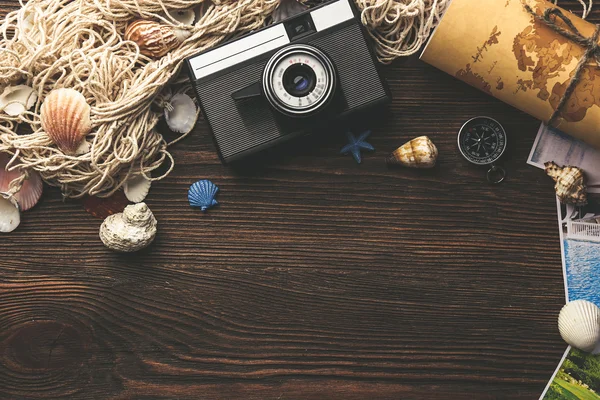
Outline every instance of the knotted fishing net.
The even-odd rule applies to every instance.
[[[0,151],[12,155],[8,168],[38,172],[47,184],[59,187],[65,197],[77,198],[85,195],[108,196],[119,190],[132,174],[142,174],[152,180],[162,179],[173,169],[174,161],[169,152],[170,143],[155,128],[163,113],[159,105],[164,103],[164,90],[177,76],[184,59],[234,36],[263,27],[269,22],[274,11],[287,0],[139,0],[30,0],[18,10],[7,15],[2,26],[0,45],[0,88],[22,84],[32,87],[37,94],[37,101],[32,108],[17,116],[0,113]],[[398,57],[413,54],[420,48],[451,0],[355,0],[362,12],[362,20],[374,39],[377,56],[381,62],[388,63]],[[83,94],[91,109],[92,131],[86,136],[90,151],[79,155],[64,154],[44,131],[40,119],[40,108],[46,96],[56,88],[71,88]],[[187,38],[177,47],[160,58],[144,56],[136,43],[124,39],[127,26],[137,19],[150,20],[185,31]],[[198,19],[191,25],[181,24],[171,17],[173,11],[198,8]],[[160,176],[150,177],[163,163],[167,164]],[[17,191],[23,179],[13,181],[12,192]],[[319,2],[303,0],[311,5]]]

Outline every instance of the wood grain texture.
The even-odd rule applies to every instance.
[[[342,131],[311,139],[256,169],[237,171],[220,164],[205,124],[200,123],[193,135],[173,150],[178,165],[171,176],[154,186],[147,201],[160,223],[154,246],[136,255],[115,255],[103,247],[98,237],[100,221],[85,213],[78,202],[63,202],[57,190],[47,190],[40,204],[25,215],[18,231],[0,237],[0,399],[345,399],[537,399],[566,348],[556,329],[556,317],[565,300],[552,184],[541,171],[525,165],[539,122],[411,57],[383,69],[395,97],[388,116],[375,126],[370,141],[378,151],[364,154],[362,166],[337,152],[346,143]],[[511,141],[503,163],[509,174],[505,185],[488,186],[482,170],[463,161],[456,147],[456,133],[464,121],[476,115],[488,115],[504,123]],[[439,166],[430,172],[387,168],[382,159],[409,138],[428,134],[440,149]],[[186,192],[191,182],[207,177],[220,186],[220,207],[204,214],[187,206]],[[0,9],[7,11],[18,3],[3,0]],[[578,9],[576,1],[564,1],[566,8]]]

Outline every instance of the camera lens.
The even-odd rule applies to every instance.
[[[312,115],[324,109],[330,102],[334,96],[337,85],[337,76],[333,64],[327,55],[315,47],[303,44],[292,44],[280,50],[267,62],[263,74],[263,91],[271,106],[283,114],[296,117],[303,117]]]
[[[286,91],[291,95],[295,97],[305,97],[315,89],[317,79],[314,70],[308,66],[303,64],[295,64],[290,67],[284,72],[283,79],[283,85]]]

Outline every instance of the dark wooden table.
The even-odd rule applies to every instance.
[[[556,317],[565,302],[553,186],[543,172],[525,164],[539,122],[411,57],[383,69],[395,98],[388,118],[375,126],[370,141],[378,151],[364,154],[362,166],[338,152],[347,141],[341,131],[315,139],[257,169],[241,172],[221,166],[205,125],[200,123],[194,134],[173,150],[178,164],[171,176],[154,186],[147,201],[160,223],[155,244],[137,255],[117,255],[104,248],[97,235],[101,221],[87,214],[78,202],[63,202],[57,189],[48,189],[39,205],[25,215],[18,231],[0,237],[0,398],[149,399],[357,399],[538,399],[566,347],[557,332]],[[504,163],[509,175],[504,185],[490,186],[484,180],[484,171],[465,162],[456,148],[456,134],[462,123],[475,115],[488,115],[504,123],[511,139]],[[432,172],[387,168],[382,158],[409,138],[428,134],[440,149],[439,165]],[[186,194],[190,183],[207,177],[220,186],[220,207],[205,214],[189,207]],[[17,1],[3,1],[2,11],[16,7]],[[575,0],[562,4],[577,10]]]

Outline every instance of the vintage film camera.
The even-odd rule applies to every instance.
[[[191,80],[197,94],[200,106],[213,134],[221,160],[225,163],[230,163],[293,138],[310,133],[325,124],[350,118],[388,102],[391,98],[388,88],[378,72],[375,58],[369,43],[368,36],[359,19],[359,13],[351,0],[335,0],[297,15],[285,21],[275,24],[189,58],[187,62]]]

